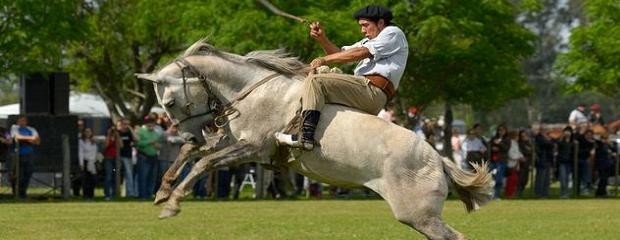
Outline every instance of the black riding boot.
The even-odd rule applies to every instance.
[[[315,132],[320,116],[320,112],[316,110],[306,110],[302,112],[302,118],[303,120],[300,135],[292,135],[279,132],[275,134],[275,138],[280,144],[284,144],[288,145],[292,147],[302,148],[306,150],[313,150],[315,141],[314,138]]]
[[[301,132],[301,140],[303,144],[305,149],[310,150],[314,147],[314,143],[315,141],[314,137],[316,128],[318,124],[320,116],[320,112],[316,110],[307,110],[302,112],[303,122]]]

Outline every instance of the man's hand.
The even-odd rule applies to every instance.
[[[313,69],[315,69],[321,66],[326,64],[326,62],[324,58],[322,57],[318,57],[320,58],[315,58],[315,59],[311,61],[310,66]]]
[[[325,38],[324,31],[322,27],[319,22],[314,22],[310,24],[310,36],[315,39],[318,40],[322,40]]]

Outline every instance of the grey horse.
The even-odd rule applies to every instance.
[[[284,129],[300,107],[300,88],[307,70],[306,65],[280,51],[255,51],[242,56],[221,51],[201,40],[192,45],[179,59],[152,74],[137,74],[138,78],[153,81],[159,102],[173,120],[177,122],[180,130],[200,135],[206,122],[216,120],[231,143],[215,151],[199,150],[204,141],[199,139],[185,146],[177,162],[185,161],[190,155],[201,157],[186,178],[173,189],[171,185],[178,174],[167,174],[155,202],[166,202],[159,218],[173,217],[180,212],[180,202],[203,172],[248,162],[268,163],[278,148],[273,134]],[[387,201],[397,220],[415,229],[430,239],[465,239],[464,235],[455,230],[442,221],[441,212],[451,184],[457,191],[467,210],[471,211],[491,200],[493,183],[486,166],[475,166],[475,172],[467,172],[460,169],[451,161],[441,156],[425,141],[406,129],[378,118],[344,106],[336,105],[326,105],[315,136],[319,146],[311,151],[297,151],[294,160],[287,162],[290,167],[307,176],[330,184],[353,187],[364,186],[373,190]],[[213,111],[213,100],[228,107],[223,111]],[[177,163],[170,172],[176,172],[181,163]]]

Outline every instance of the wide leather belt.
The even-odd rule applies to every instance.
[[[384,77],[380,75],[365,75],[366,78],[369,79],[371,84],[381,89],[386,95],[388,99],[388,101],[394,97],[396,92],[394,87],[392,83],[387,79]]]

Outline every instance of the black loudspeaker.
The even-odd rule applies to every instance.
[[[69,143],[71,166],[71,172],[79,172],[78,155],[78,138],[77,121],[78,117],[73,115],[56,116],[50,115],[37,115],[27,114],[28,125],[36,129],[41,139],[40,145],[34,147],[34,172],[62,172],[63,164],[63,156],[62,135],[67,135],[69,139]],[[19,116],[15,115],[10,115],[7,122],[8,130],[14,124]]]
[[[21,76],[20,83],[20,114],[28,114],[32,113],[45,114],[50,113],[50,98],[49,83],[47,77],[40,73],[33,73],[31,74],[25,74]]]
[[[69,93],[70,89],[69,84],[69,77],[68,73],[62,72],[55,72],[49,74],[49,81],[50,103],[50,113],[53,115],[69,115]]]

